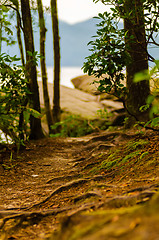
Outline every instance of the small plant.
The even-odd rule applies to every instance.
[[[92,133],[94,130],[94,123],[91,121],[85,120],[87,119],[83,119],[78,115],[71,115],[62,121],[57,123],[51,127],[52,129],[53,130],[57,128],[59,126],[61,126],[61,132],[56,134],[50,134],[50,137],[77,137],[84,136],[84,135]]]
[[[97,110],[97,114],[99,117],[103,119],[107,119],[113,115],[110,111],[110,114],[105,107],[104,109]]]
[[[5,170],[9,170],[14,168],[14,166],[15,168],[17,164],[13,158],[13,153],[11,150],[10,157],[8,163],[5,164],[4,162],[2,165]]]

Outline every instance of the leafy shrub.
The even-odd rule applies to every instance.
[[[130,60],[129,56],[125,49],[125,45],[124,40],[126,34],[124,29],[119,29],[118,23],[119,17],[116,12],[110,13],[106,12],[102,14],[100,12],[96,18],[100,20],[100,23],[97,24],[98,28],[96,33],[95,40],[88,43],[91,47],[89,50],[91,51],[91,55],[85,58],[86,60],[84,63],[83,68],[84,72],[90,75],[95,75],[100,80],[94,81],[99,83],[98,91],[112,94],[118,98],[122,98],[126,92],[126,88],[122,82],[125,78],[123,71],[125,67]],[[99,78],[102,77],[103,79]]]
[[[78,115],[71,115],[62,121],[57,123],[51,127],[53,130],[57,128],[59,126],[61,126],[61,132],[56,134],[50,134],[50,137],[78,137],[83,136],[87,134],[89,134],[93,132],[95,128],[94,129],[94,124],[91,120],[90,123],[88,120],[84,119],[83,119]]]
[[[16,56],[12,57],[6,54],[1,54],[0,57],[0,128],[6,136],[10,136],[13,142],[17,144],[23,143],[24,137],[27,138],[27,125],[29,121],[30,114],[34,115],[39,118],[39,114],[34,110],[27,107],[28,97],[31,94],[28,89],[28,83],[25,77],[24,71],[23,67],[15,64],[15,62],[19,60]],[[1,136],[0,140],[2,140]]]
[[[154,61],[155,65],[154,67],[147,71],[143,71],[136,74],[135,73],[134,80],[135,83],[140,82],[146,79],[147,81],[151,80],[151,84],[153,81],[153,89],[151,93],[148,97],[146,101],[146,105],[142,106],[140,109],[141,112],[146,110],[150,108],[150,113],[149,111],[150,116],[150,120],[148,122],[141,124],[146,128],[154,128],[158,129],[159,125],[159,112],[158,93],[158,87],[159,81],[158,77],[159,67],[159,60],[156,60]],[[140,122],[139,125],[141,125]]]

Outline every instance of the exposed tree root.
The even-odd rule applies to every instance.
[[[96,151],[103,150],[107,150],[113,147],[115,147],[115,145],[113,144],[100,144],[93,150]]]
[[[96,175],[89,178],[91,180],[96,180],[97,181],[105,179],[105,180],[110,177],[113,178],[115,174],[114,172],[109,172],[111,173],[108,173],[104,175]]]
[[[77,187],[79,185],[84,184],[90,181],[94,180],[98,181],[99,180],[106,179],[108,177],[112,177],[114,173],[108,173],[110,174],[102,175],[97,175],[90,177],[83,178],[72,181],[65,184],[55,189],[50,195],[51,196],[49,196],[42,201],[38,203],[33,205],[30,207],[26,208],[26,210],[29,210],[37,207],[41,207],[42,205],[48,201],[55,195],[64,191],[68,190],[73,187]]]
[[[101,203],[93,203],[95,202],[87,203],[83,204],[79,206],[75,205],[72,205],[68,207],[61,208],[57,208],[52,210],[43,211],[29,212],[31,211],[27,212],[4,211],[0,211],[0,218],[1,216],[0,225],[0,229],[3,229],[6,223],[11,220],[15,220],[10,225],[9,230],[13,229],[17,229],[19,227],[25,225],[23,226],[33,225],[39,223],[44,217],[51,216],[55,216],[60,213],[67,212],[68,212],[68,214],[67,218],[74,215],[91,208],[96,209],[100,208],[102,207],[111,209],[112,208],[117,208],[124,207],[133,206],[136,204],[142,203],[148,201],[155,193],[155,191],[143,191],[145,188],[139,189],[135,188],[137,189],[132,189],[131,192],[139,190],[141,189],[142,192],[132,196],[118,196],[108,199],[104,199],[107,200]],[[104,200],[102,196],[94,192],[89,192],[84,194],[73,199],[73,202],[76,203],[81,200],[84,200],[91,197],[96,197],[101,198]],[[65,219],[62,224],[66,223]]]
[[[88,162],[94,158],[96,158],[96,156],[92,156],[93,153],[96,152],[103,150],[105,150],[105,151],[109,149],[111,149],[109,148],[116,146],[113,144],[108,144],[110,145],[106,144],[95,144],[96,147],[92,146],[95,147],[90,151],[89,152],[89,156],[90,157],[86,158],[87,157],[79,159],[72,161],[76,163],[73,165],[74,167],[78,166],[82,163]],[[101,163],[96,161],[96,163],[90,163],[91,165],[95,165],[99,163]],[[88,165],[89,168],[89,164],[85,167],[86,169]]]
[[[25,209],[29,209],[28,210],[33,208],[40,207],[40,206],[48,201],[55,195],[62,192],[63,191],[67,190],[73,187],[77,187],[78,185],[83,184],[89,181],[89,179],[88,179],[82,178],[84,179],[80,179],[69,182],[57,188],[52,192],[50,196],[49,196],[39,203],[35,204],[28,208]]]
[[[86,160],[86,158],[85,157],[82,157],[75,159],[70,162],[81,162]]]
[[[83,167],[82,169],[84,170],[92,167],[99,164],[101,161],[97,161],[97,162],[90,163]]]
[[[95,143],[88,146],[87,149],[83,149],[86,150],[92,150],[90,151],[89,151],[89,155],[90,155],[94,152],[100,151],[103,150],[108,150],[113,147],[115,147],[115,145],[110,143],[111,144],[103,144],[103,142],[99,141],[101,142],[95,142]]]
[[[136,187],[138,188],[131,189],[125,193],[141,192],[147,189],[149,189],[149,187],[142,186],[140,187]]]
[[[12,229],[17,229],[18,227],[25,226],[25,227],[31,225],[37,224],[44,218],[50,216],[55,216],[58,214],[65,212],[70,212],[69,214],[79,213],[80,212],[95,207],[95,204],[93,203],[86,203],[77,207],[77,205],[73,205],[68,207],[54,209],[54,210],[41,211],[31,212],[16,212],[0,211],[0,215],[3,216],[7,216],[0,219],[0,229],[3,229],[5,225],[9,221],[13,220],[13,223],[11,223],[9,229],[7,227],[7,231],[14,230]]]
[[[54,216],[55,216],[60,213],[71,210],[73,209],[72,205],[71,207],[59,208],[52,210],[43,211],[29,212],[16,212],[0,211],[0,215],[2,216],[6,216],[7,214],[7,217],[3,217],[0,221],[0,229],[2,229],[7,222],[13,219],[13,220],[17,220],[17,222],[18,223],[14,224],[14,228],[18,226],[18,225],[22,225],[24,221],[26,226],[27,223],[29,225],[37,223],[43,218],[51,215]]]
[[[149,191],[154,191],[152,190],[157,191],[159,190],[159,183],[155,183],[157,184],[153,184],[148,186],[143,186],[132,189],[131,189],[125,193],[127,194],[128,193],[139,192],[143,192],[148,190]]]
[[[137,134],[130,134],[132,135],[124,133],[117,131],[113,131],[115,132],[109,132],[111,133],[107,132],[104,132],[102,135],[101,132],[99,136],[92,137],[88,142],[92,142],[103,141],[109,141],[113,140],[116,136],[122,136],[122,137],[127,139],[130,138],[137,136]]]
[[[12,220],[12,219],[17,220],[17,223],[12,225],[14,225],[14,228],[19,226],[23,224],[23,222],[27,223],[32,222],[32,224],[38,223],[41,219],[42,217],[47,216],[48,216],[48,213],[43,214],[42,212],[25,212],[21,213],[17,213],[16,215],[16,213],[10,216],[6,217],[5,217],[2,219],[1,220],[0,229],[2,229],[7,221]]]
[[[55,181],[60,181],[69,180],[74,178],[78,178],[82,176],[79,174],[75,174],[73,175],[65,175],[67,176],[63,175],[58,177],[55,177],[47,181],[46,183],[49,184]]]
[[[133,206],[137,204],[141,204],[146,202],[150,200],[155,193],[154,191],[145,191],[143,192],[135,194],[137,195],[129,196],[118,196],[108,199],[104,199],[107,201],[102,201],[102,203],[98,206],[99,208],[104,207],[104,209],[114,209],[118,208],[125,207]]]
[[[90,142],[87,146],[83,147],[83,151],[87,151],[88,154],[89,152],[89,154],[99,145],[103,143],[102,141],[99,141],[95,142]],[[80,154],[82,153],[80,152],[79,152]]]
[[[95,192],[88,192],[86,193],[81,195],[76,197],[76,198],[73,199],[74,204],[75,203],[79,201],[84,200],[91,197],[96,197],[101,198],[103,197]]]
[[[84,161],[77,161],[79,162],[73,161],[77,163],[74,164],[74,167],[78,166],[82,163],[84,162],[84,163],[89,161],[94,157],[91,156],[89,157],[84,159]]]
[[[133,179],[133,183],[134,181],[137,182],[153,182],[159,179],[158,176],[157,178],[153,178],[143,179]]]

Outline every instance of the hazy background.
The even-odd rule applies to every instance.
[[[93,1],[94,0],[57,0],[57,4],[58,10],[59,19],[71,24],[72,24],[87,20],[98,14],[100,12],[109,11],[110,7],[111,6],[106,6],[100,2],[99,2],[95,4]],[[50,0],[43,0],[44,7],[45,6],[50,6]]]
[[[92,0],[57,0],[58,5],[59,25],[60,36],[61,56],[61,84],[67,86],[72,87],[70,79],[79,75],[83,74],[81,69],[86,56],[90,55],[88,43],[96,33],[97,28],[96,25],[98,20],[93,18],[93,16],[97,16],[99,12],[109,11],[110,6],[108,7],[101,3],[94,4]],[[46,62],[48,70],[48,74],[49,82],[53,82],[53,46],[52,25],[51,16],[49,13],[45,13],[45,18],[47,31],[46,38]],[[39,53],[40,38],[39,40],[38,14],[32,12],[33,14],[34,38],[36,49]],[[3,42],[2,48],[2,52],[6,52],[12,56],[15,55],[20,56],[18,45],[17,43],[13,46],[8,46]],[[150,52],[157,60],[158,58],[159,52],[158,48],[152,48]],[[49,6],[51,0],[43,0],[44,6]],[[16,20],[11,19],[13,26],[16,26]],[[14,36],[16,36],[16,28],[13,28]]]

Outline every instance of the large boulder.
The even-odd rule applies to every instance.
[[[96,119],[97,117],[97,111],[103,108],[105,107],[99,102],[97,101],[96,100],[97,97],[92,95],[88,93],[86,93],[77,89],[73,89],[63,86],[61,86],[60,89],[60,103],[62,111],[72,114],[80,115],[82,117],[88,119]],[[51,108],[53,105],[53,84],[49,83],[48,86],[50,100]],[[41,107],[44,107],[43,93],[42,88],[42,82],[39,81],[38,84],[39,84],[40,98]]]
[[[108,113],[114,111],[118,110],[122,108],[123,108],[122,103],[108,100],[101,101],[98,101],[98,97],[89,93],[87,93],[77,89],[73,89],[63,86],[60,87],[61,92],[60,96],[61,96],[60,102],[61,106],[61,109],[65,112],[69,112],[67,113],[79,115],[84,118],[94,120],[92,119],[97,119],[99,118],[99,114],[97,114],[97,111],[106,108]],[[53,84],[49,83],[48,86],[51,108],[53,105]],[[39,84],[40,98],[41,107],[44,107],[43,93],[42,88],[42,82],[39,81],[38,84]]]
[[[79,89],[85,92],[86,92],[90,93],[95,94],[95,95],[100,93],[97,89],[99,85],[98,83],[92,83],[96,80],[98,80],[93,76],[89,76],[85,74],[86,75],[83,75],[76,77],[72,79],[71,80],[71,81],[76,89]]]
[[[72,79],[71,80],[71,81],[75,88],[94,95],[98,95],[99,96],[98,100],[107,99],[117,100],[117,98],[109,94],[105,93],[101,93],[98,89],[99,83],[95,81],[103,80],[102,79],[107,76],[105,75],[103,75],[103,77],[98,78],[93,75],[90,76],[85,74],[85,75],[78,76]]]

